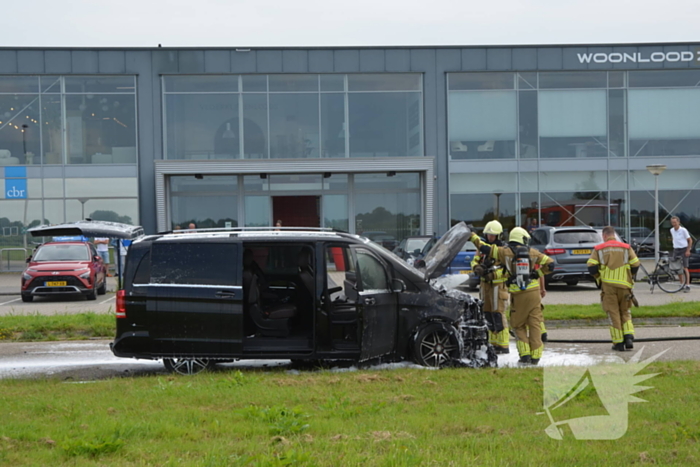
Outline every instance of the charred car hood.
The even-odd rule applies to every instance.
[[[436,278],[442,275],[455,257],[461,250],[471,235],[471,231],[463,221],[454,226],[439,239],[424,258],[425,266],[425,270],[424,277],[426,281]]]

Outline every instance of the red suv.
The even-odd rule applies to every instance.
[[[97,253],[94,246],[90,243],[83,241],[67,241],[63,242],[50,242],[39,246],[33,255],[28,261],[28,265],[22,275],[21,297],[23,302],[31,302],[34,296],[44,296],[74,294],[84,294],[88,300],[95,300],[97,294],[106,294],[106,268],[102,259]]]

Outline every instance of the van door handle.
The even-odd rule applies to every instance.
[[[214,295],[218,298],[235,298],[235,292],[219,291]]]
[[[365,299],[365,304],[368,305],[375,305],[376,303],[376,299],[370,297]]]

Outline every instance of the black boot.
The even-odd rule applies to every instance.
[[[494,346],[495,353],[498,354],[508,354],[510,353],[509,348],[506,347]]]
[[[529,364],[533,361],[532,360],[530,355],[524,355],[526,356],[521,356],[518,362],[518,363],[523,364]]]
[[[624,344],[626,349],[633,349],[634,345],[633,347],[634,335],[632,334],[626,334],[624,337]]]
[[[534,365],[538,365],[540,359],[538,358],[536,359],[532,358],[530,362],[530,364]]]
[[[541,334],[541,339],[543,343],[546,343],[548,340],[548,336],[547,332],[545,332]]]
[[[614,344],[613,343],[612,350],[624,352],[626,350],[625,348],[625,344],[623,342]]]

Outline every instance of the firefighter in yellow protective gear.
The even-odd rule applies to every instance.
[[[604,243],[596,246],[587,262],[589,272],[596,280],[601,282],[601,301],[603,310],[607,313],[610,321],[610,332],[613,344],[613,350],[622,351],[633,348],[634,332],[630,311],[630,306],[633,299],[632,289],[634,284],[633,280],[639,267],[640,262],[633,249],[627,244],[616,240],[614,227],[606,226],[603,230]]]
[[[541,305],[540,284],[539,278],[553,271],[553,260],[540,252],[527,246],[530,237],[525,229],[517,227],[510,231],[508,246],[495,246],[483,249],[481,253],[490,254],[492,258],[502,264],[508,277],[506,282],[512,301],[510,324],[515,333],[517,347],[520,358],[519,363],[537,365],[543,354],[543,344],[541,339],[543,318]]]
[[[489,339],[497,354],[509,354],[509,335],[508,322],[506,318],[506,311],[509,297],[506,285],[507,276],[501,265],[495,262],[487,255],[481,253],[479,249],[482,245],[495,246],[501,246],[505,245],[500,239],[504,228],[496,219],[487,223],[483,231],[487,242],[483,242],[475,233],[470,239],[477,246],[477,251],[471,263],[472,271],[480,277],[480,297],[483,302],[483,309],[490,324]]]

